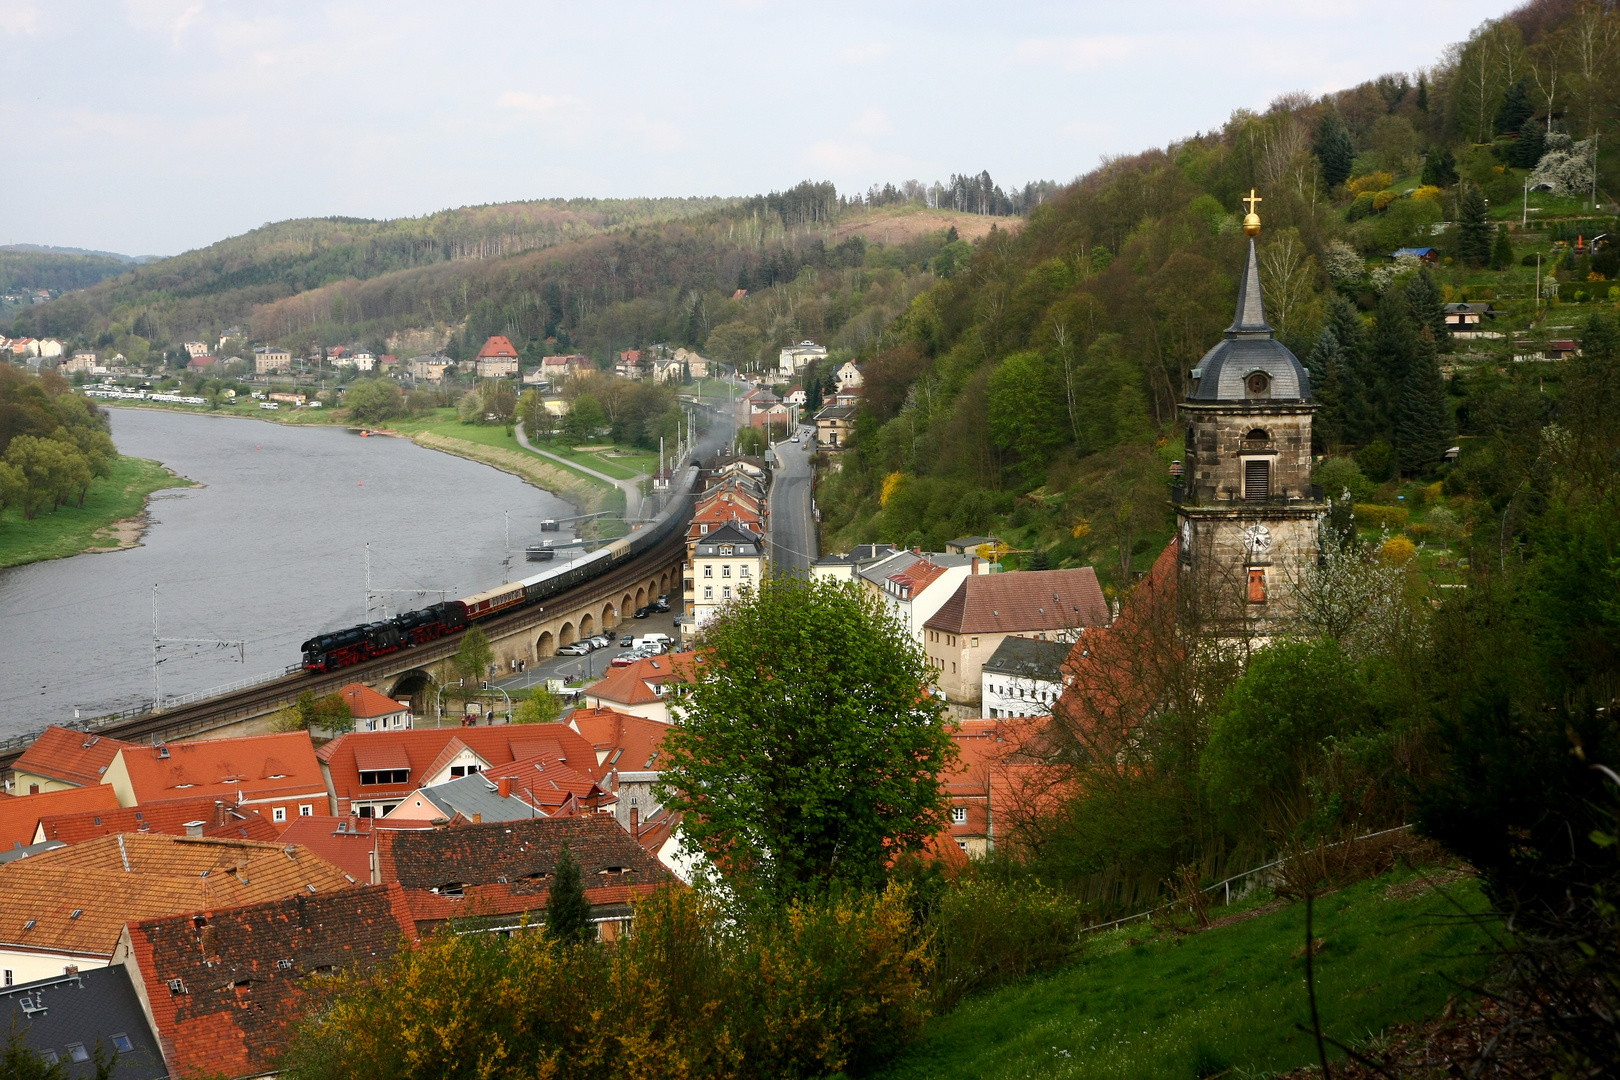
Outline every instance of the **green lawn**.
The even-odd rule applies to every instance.
[[[114,547],[116,540],[96,537],[94,533],[122,519],[134,517],[143,512],[148,494],[167,487],[190,486],[191,482],[177,477],[156,461],[120,456],[110,477],[94,481],[82,506],[66,505],[53,512],[43,512],[32,520],[24,520],[20,509],[7,509],[0,517],[0,568],[78,554],[88,548]]]
[[[1151,935],[1140,924],[1097,936],[1083,961],[1056,974],[976,998],[931,1023],[922,1040],[881,1075],[890,1079],[914,1078],[1114,1077],[1131,1080],[1248,1075],[1295,1068],[1316,1061],[1314,1040],[1294,1027],[1309,1020],[1303,961],[1304,905],[1294,904],[1274,913],[1188,937],[1135,941]],[[1316,901],[1314,934],[1325,942],[1316,960],[1317,989],[1324,1032],[1352,1045],[1398,1022],[1414,1021],[1440,1011],[1456,988],[1484,973],[1486,934],[1459,914],[1453,900],[1476,912],[1485,908],[1478,887],[1468,880],[1406,900],[1391,896],[1391,885],[1411,886],[1415,874],[1403,872],[1351,887]]]

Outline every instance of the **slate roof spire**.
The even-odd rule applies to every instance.
[[[1262,200],[1252,188],[1249,196],[1241,200],[1249,207],[1243,223],[1244,230],[1249,239],[1246,261],[1239,288],[1234,322],[1226,331],[1226,337],[1257,335],[1273,337],[1275,332],[1266,319],[1259,275],[1255,238],[1260,231],[1261,221],[1254,207]]]

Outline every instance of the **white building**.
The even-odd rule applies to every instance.
[[[191,358],[210,354],[210,348],[208,344],[200,341],[187,341],[182,346]]]
[[[810,341],[804,341],[795,345],[791,345],[780,350],[779,357],[779,374],[790,377],[798,374],[812,361],[823,359],[827,356],[827,349]]]
[[[290,352],[284,349],[267,346],[254,348],[255,371],[258,375],[281,371],[290,371],[292,364],[292,358]]]
[[[61,341],[53,338],[48,338],[39,340],[37,355],[41,358],[61,358],[64,354],[64,347]]]
[[[735,522],[729,522],[703,536],[696,545],[693,558],[694,598],[693,621],[697,629],[702,629],[727,603],[739,598],[743,590],[754,591],[763,578],[765,570],[764,548],[761,538]]]
[[[1072,648],[1069,644],[1008,636],[985,663],[981,673],[981,700],[983,715],[990,718],[1024,717],[1048,715],[1063,689],[1062,666]]]
[[[368,352],[363,351],[352,354],[351,361],[359,372],[370,372],[375,369],[377,361],[375,355]]]
[[[924,647],[923,627],[953,595],[962,580],[982,569],[979,560],[973,556],[933,553],[921,555],[908,551],[898,551],[894,556],[871,568],[857,571],[857,578],[877,589],[883,600],[887,613],[901,623],[913,637],[920,649]]]
[[[862,388],[864,384],[864,378],[858,366],[852,361],[846,361],[837,371],[838,391],[842,393]]]

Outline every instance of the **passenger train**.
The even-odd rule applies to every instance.
[[[698,469],[692,465],[669,506],[649,524],[582,557],[527,578],[463,598],[408,612],[387,620],[359,625],[310,638],[301,647],[304,669],[316,672],[329,672],[459,632],[472,622],[541,602],[592,579],[659,544],[672,533],[685,528]]]

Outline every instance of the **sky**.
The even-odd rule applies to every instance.
[[[1072,180],[1109,155],[1132,153],[1219,126],[1238,108],[1262,109],[1282,92],[1326,93],[1390,71],[1416,71],[1507,5],[1500,0],[1167,0],[912,4],[724,2],[347,2],[163,0],[0,0],[0,45],[11,59],[0,87],[0,126],[14,162],[0,191],[0,240],[165,256],[205,245],[274,220],[331,214],[383,219],[511,199],[587,196],[745,195],[828,178],[842,191],[986,170],[1005,188],[1034,179]]]

